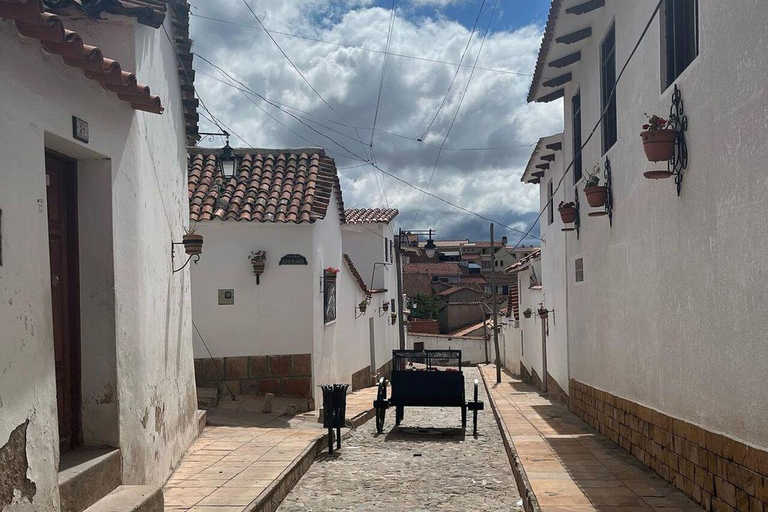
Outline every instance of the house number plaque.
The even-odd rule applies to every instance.
[[[278,265],[308,265],[307,259],[303,255],[297,254],[287,254],[281,258]]]

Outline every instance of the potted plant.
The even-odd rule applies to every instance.
[[[340,270],[338,268],[332,267],[328,267],[324,269],[325,278],[329,280],[335,280]]]
[[[558,206],[558,210],[560,214],[562,222],[565,224],[573,223],[576,217],[577,211],[576,202],[563,202],[561,201]]]
[[[183,236],[182,241],[184,246],[186,254],[190,255],[200,255],[202,252],[203,240],[203,236],[195,233],[195,228],[194,226],[187,230]]]
[[[358,308],[361,314],[365,314],[366,312],[368,303],[366,299],[364,299],[358,304]]]
[[[392,312],[390,315],[392,325],[395,325],[397,321],[397,316],[398,316],[396,312]]]
[[[527,309],[523,311],[523,314],[525,318],[531,318],[532,314],[532,310],[529,306]]]
[[[607,198],[607,186],[598,184],[600,183],[600,179],[598,175],[601,169],[599,164],[596,164],[593,168],[593,173],[588,173],[588,177],[585,182],[584,189],[585,194],[588,204],[592,207],[602,207],[605,205]]]
[[[648,160],[652,162],[666,161],[672,158],[674,154],[677,131],[670,127],[674,124],[672,120],[667,120],[656,115],[649,116],[645,114],[648,121],[642,126],[643,130],[640,134],[643,141],[643,147]]]
[[[254,275],[258,276],[257,277],[257,285],[259,281],[259,277],[264,271],[266,260],[266,252],[262,250],[258,251],[252,251],[249,255],[249,259],[252,265]]]
[[[537,313],[540,318],[545,319],[548,317],[548,310],[542,305],[544,304],[540,304]]]

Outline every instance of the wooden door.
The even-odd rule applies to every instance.
[[[79,445],[80,431],[79,411],[80,407],[80,372],[78,272],[76,190],[76,169],[73,161],[46,153],[46,173],[53,327],[58,418],[60,441],[60,452],[63,453]]]

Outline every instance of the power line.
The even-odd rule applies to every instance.
[[[339,47],[359,50],[374,53],[384,54],[385,52],[381,50],[359,46],[330,41],[312,37],[269,29],[266,29],[269,33],[331,45]],[[411,55],[389,52],[389,56],[415,60],[420,61],[453,66],[470,67],[470,65],[433,59]],[[190,15],[199,18],[220,23],[254,29],[258,29],[261,27],[197,14],[190,12]],[[493,68],[479,67],[478,65],[477,70],[509,75],[532,77],[533,73],[527,73]]]
[[[605,106],[602,111],[600,116],[586,139],[576,153],[564,171],[558,182],[558,183],[552,194],[552,198],[560,188],[566,176],[573,166],[574,162],[580,157],[584,149],[591,139],[604,119],[613,98],[615,96],[616,88],[628,65],[648,31],[660,8],[664,0],[659,0],[651,16],[616,78]],[[540,219],[546,209],[552,207],[552,200],[550,199],[545,207],[540,211],[529,229],[525,232],[525,236],[528,236]],[[512,250],[516,249],[523,240],[519,240]]]
[[[449,85],[449,87],[442,101],[440,106],[424,132],[418,139],[424,140],[446,102],[452,87],[457,77],[475,32],[486,0],[482,0],[482,2],[466,45],[461,55],[460,61]]]
[[[443,203],[475,216],[483,220],[494,223],[509,230],[523,234],[523,231],[504,224],[500,222],[456,204],[419,187],[396,175],[382,168],[376,163],[368,161],[331,137],[320,132],[313,127],[307,124],[297,116],[290,112],[281,110],[292,117],[301,124],[330,141],[355,158],[362,162],[372,166],[384,174],[406,185]],[[260,94],[254,91],[220,67],[208,60],[198,54],[196,55],[233,81],[237,83],[257,96],[266,101]],[[304,139],[314,145],[320,147],[320,145],[315,142]],[[536,239],[540,239],[532,234],[530,237]],[[530,233],[525,233],[526,238]]]
[[[473,77],[475,68],[473,67],[460,97],[459,103],[443,140],[438,150],[433,168],[426,189],[428,190],[435,175],[441,154],[455,123],[462,106]],[[480,47],[474,61],[475,66],[479,59],[486,41],[490,32],[490,28],[493,21],[496,10],[498,6],[498,0],[496,0],[486,27],[485,34],[481,42]],[[424,199],[423,195],[411,226],[417,221]]]

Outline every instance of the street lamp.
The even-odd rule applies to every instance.
[[[430,259],[434,257],[436,250],[436,246],[432,238],[432,231],[430,228],[429,233],[429,237],[424,247],[426,256]]]
[[[224,179],[228,180],[235,176],[238,166],[237,158],[232,148],[229,144],[229,140],[227,136],[227,140],[225,145],[222,149],[221,153],[218,158],[219,171]]]

